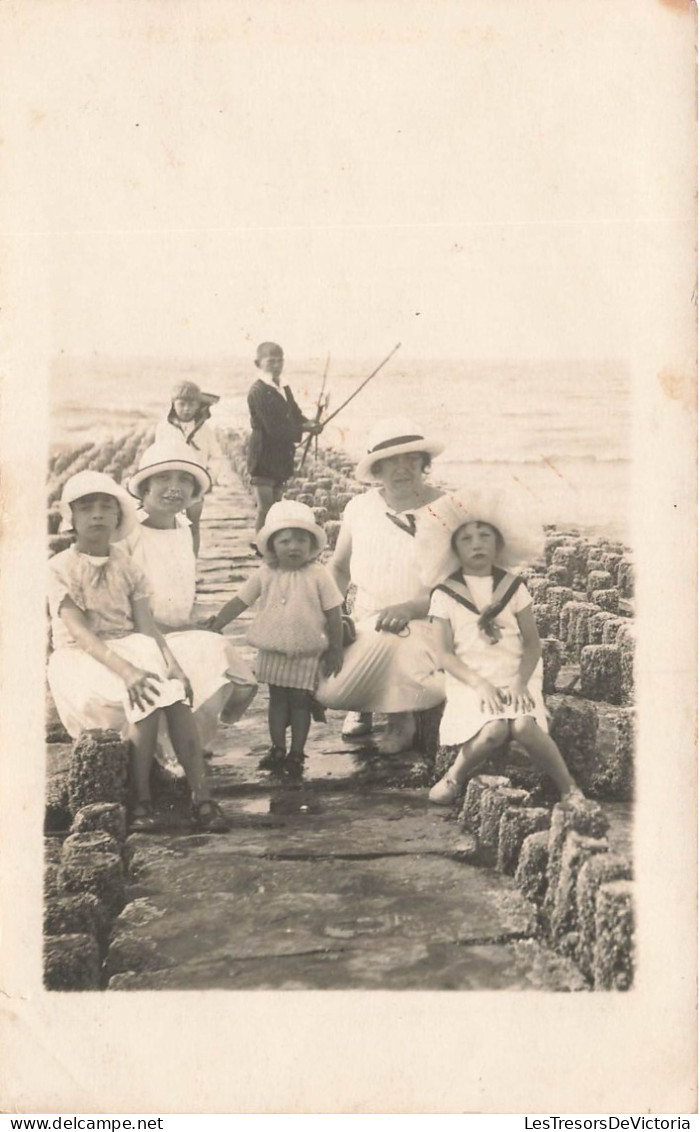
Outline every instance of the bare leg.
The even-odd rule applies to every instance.
[[[192,712],[188,705],[182,702],[178,702],[164,709],[169,733],[176,755],[184,770],[189,785],[193,803],[211,799],[211,792],[207,782],[205,765],[199,736]]]
[[[429,793],[429,800],[436,804],[449,805],[456,801],[468,779],[478,767],[507,741],[509,734],[509,725],[507,720],[493,720],[486,724],[477,735],[465,743],[452,766],[438,783],[433,786]]]
[[[276,500],[276,494],[274,485],[262,484],[255,484],[253,488],[257,507],[255,527],[256,533],[263,527],[267,513],[272,505]]]
[[[151,715],[135,723],[129,724],[128,735],[130,746],[130,772],[132,789],[136,806],[144,802],[150,802],[150,772],[155,751],[159,717],[159,711],[154,711]]]
[[[291,727],[291,743],[290,752],[302,756],[311,721],[310,696],[308,692],[302,689],[287,688]]]
[[[284,751],[286,750],[286,733],[290,720],[290,711],[286,688],[270,685],[269,690],[268,723],[272,745]]]
[[[541,729],[533,717],[527,716],[511,720],[512,735],[524,747],[533,763],[540,769],[546,772],[554,781],[563,797],[573,790],[578,792],[578,787],[570,773],[557,746],[548,734]]]

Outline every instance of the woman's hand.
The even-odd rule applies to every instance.
[[[339,674],[343,664],[344,656],[342,647],[337,648],[330,646],[322,656],[322,669],[325,676],[328,677]]]
[[[518,712],[527,713],[533,710],[535,706],[534,700],[525,683],[518,678],[514,678],[506,687],[501,689],[501,695],[504,702]]]
[[[380,631],[391,632],[397,634],[404,630],[415,615],[410,603],[404,603],[387,607],[378,613],[375,623],[375,630]]]
[[[144,711],[155,703],[159,691],[160,677],[156,674],[136,667],[127,662],[121,674],[127,688],[130,705]]]
[[[195,623],[196,627],[201,630],[208,630],[216,632],[220,632],[220,630],[214,628],[214,624],[216,620],[216,615],[210,615],[209,617],[197,619]]]
[[[500,690],[486,679],[479,679],[477,683],[474,685],[474,689],[479,699],[481,712],[491,714],[502,714],[504,705]]]

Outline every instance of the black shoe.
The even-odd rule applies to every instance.
[[[285,765],[285,749],[272,745],[266,753],[261,758],[258,763],[258,769],[273,772],[281,771]]]
[[[299,781],[303,778],[303,773],[305,758],[304,752],[295,752],[291,751],[287,757],[284,764],[284,776],[291,781]]]

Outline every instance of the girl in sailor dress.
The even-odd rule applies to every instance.
[[[518,544],[523,544],[523,519],[509,515],[504,506],[492,498],[487,506],[483,498],[465,492],[431,505],[443,541],[449,538],[449,555],[442,560],[458,565],[432,589],[430,615],[440,631],[440,663],[445,672],[446,705],[440,728],[440,745],[460,747],[457,757],[445,776],[429,791],[430,802],[446,805],[456,801],[474,770],[510,738],[517,739],[533,763],[552,777],[563,797],[581,794],[548,730],[542,691],[541,645],[531,606],[532,600],[523,580],[497,564],[510,561]]]

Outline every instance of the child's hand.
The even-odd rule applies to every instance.
[[[127,688],[130,706],[143,710],[155,703],[159,690],[160,677],[156,674],[128,664],[122,675]]]
[[[203,630],[220,631],[213,628],[216,619],[216,615],[210,615],[209,617],[197,619],[195,623],[198,628]]]
[[[527,713],[533,710],[535,706],[535,702],[526,685],[519,679],[517,678],[512,681],[504,688],[500,690],[503,701],[518,712]]]
[[[325,676],[328,677],[338,674],[342,668],[344,656],[342,648],[336,648],[330,647],[324,654],[322,660],[322,668]]]
[[[499,689],[488,681],[481,678],[475,686],[476,693],[479,698],[481,711],[487,714],[501,714],[503,710],[503,701]]]

